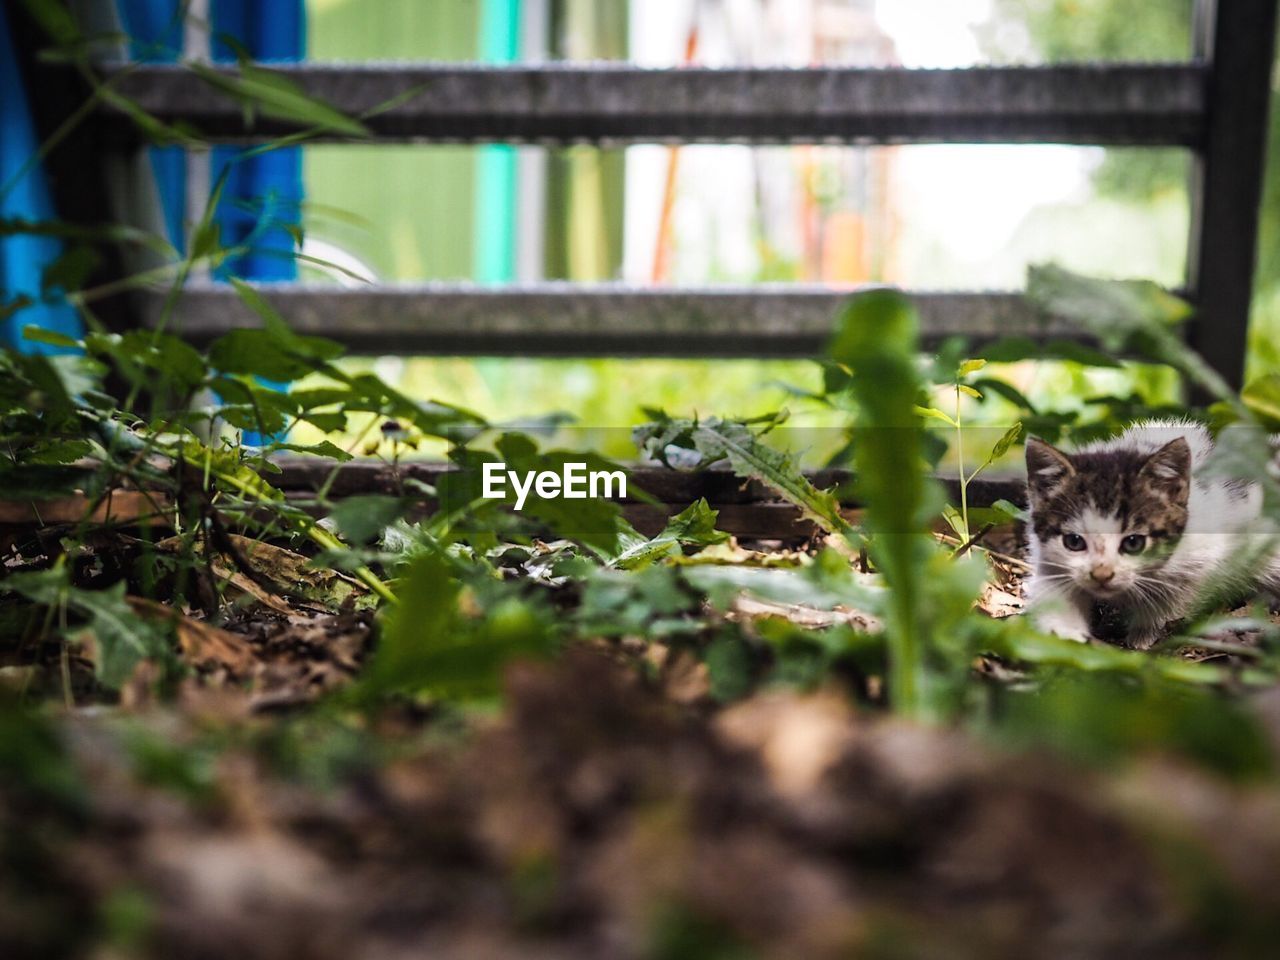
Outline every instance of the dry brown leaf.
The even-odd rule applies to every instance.
[[[274,545],[232,533],[230,539],[247,562],[260,574],[279,584],[284,591],[311,601],[345,600],[350,595],[367,593],[367,589],[356,580],[332,569],[314,567],[307,556]]]
[[[207,669],[221,666],[235,676],[245,676],[252,668],[256,660],[245,637],[190,618],[170,606],[149,599],[130,596],[127,600],[134,612],[143,618],[165,621],[173,625],[184,658],[195,667]]]
[[[981,595],[976,604],[977,609],[995,619],[1000,619],[1021,614],[1024,610],[1025,604],[1021,597],[992,583],[986,583]]]
[[[336,571],[311,566],[309,558],[293,551],[237,534],[230,534],[229,538],[249,567],[276,588],[278,594],[284,594],[308,605],[320,608],[327,604],[340,605],[352,597],[367,595],[367,589],[357,581]],[[211,572],[235,590],[235,597],[246,596],[278,612],[291,616],[297,613],[297,607],[219,557],[210,563]],[[175,552],[182,541],[175,536],[156,543],[158,549]]]
[[[234,601],[242,597],[248,597],[275,611],[291,617],[296,614],[295,608],[281,596],[268,591],[241,572],[231,570],[221,563],[213,563],[211,567],[212,572],[226,583],[232,593],[230,598]]]
[[[842,624],[846,624],[864,632],[875,633],[883,629],[880,620],[867,612],[843,608],[824,610],[796,604],[787,604],[759,599],[742,593],[734,601],[726,618],[733,620],[757,620],[777,617],[785,619],[798,626],[816,629]]]

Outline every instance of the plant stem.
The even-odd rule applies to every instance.
[[[311,520],[298,520],[298,525],[306,536],[322,548],[330,550],[340,550],[347,547],[341,540]],[[353,569],[354,575],[384,601],[393,604],[398,602],[394,593],[368,566],[361,565]],[[257,491],[236,477],[216,469],[212,471],[214,477],[239,491],[243,495],[263,504],[271,502]]]
[[[963,445],[963,432],[961,420],[961,394],[958,381],[955,388],[956,406],[955,421],[957,441],[957,452],[961,506],[961,521],[963,529],[963,535],[962,540],[966,542],[970,541],[970,531],[967,507],[967,492],[968,480],[965,469]]]

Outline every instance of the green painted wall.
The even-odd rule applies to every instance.
[[[623,255],[623,220],[625,172],[625,150],[575,146],[550,152],[548,169],[545,271],[548,278],[588,281],[610,279],[619,274]],[[626,59],[628,51],[627,0],[557,0],[552,5],[551,44],[554,58],[570,60]]]
[[[314,146],[305,150],[304,171],[309,207],[305,222],[309,235],[337,244],[370,265],[384,280],[471,278],[473,268],[475,172],[475,149],[455,146]],[[477,55],[480,0],[307,0],[309,57],[318,61],[401,60],[474,60]]]

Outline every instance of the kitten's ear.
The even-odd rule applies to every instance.
[[[1185,437],[1178,437],[1162,447],[1150,456],[1139,472],[1139,477],[1174,501],[1185,503],[1189,495],[1192,456],[1189,444]]]
[[[1025,453],[1029,492],[1033,498],[1041,498],[1047,496],[1064,480],[1076,473],[1076,469],[1066,454],[1036,437],[1029,437],[1026,443]]]

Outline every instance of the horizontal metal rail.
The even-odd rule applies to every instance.
[[[258,287],[297,333],[330,337],[362,353],[458,355],[778,357],[817,355],[829,338],[836,312],[855,289],[775,284],[746,287],[652,288],[615,284],[547,283],[525,286],[431,283],[350,288],[308,284],[263,284]],[[959,333],[981,343],[1005,337],[1089,339],[1062,320],[1042,315],[1019,294],[996,292],[954,293],[923,292],[911,294],[921,313],[923,338],[927,346]],[[232,288],[202,283],[187,288],[176,310],[182,336],[200,344],[237,327],[259,324]],[[153,294],[143,304],[149,324],[157,323],[163,298]]]
[[[548,65],[501,67],[429,64],[307,64],[272,67],[309,94],[364,122],[378,141],[649,142],[1058,143],[1202,146],[1206,130],[1207,68],[1200,64],[1104,64],[927,70],[896,68],[640,68],[622,65]],[[121,94],[164,122],[187,122],[212,139],[254,141],[299,129],[298,125],[245,110],[243,103],[180,65],[116,65],[103,68]],[[112,119],[120,119],[119,107],[104,103],[99,109]],[[129,124],[111,123],[109,130],[129,131]]]

